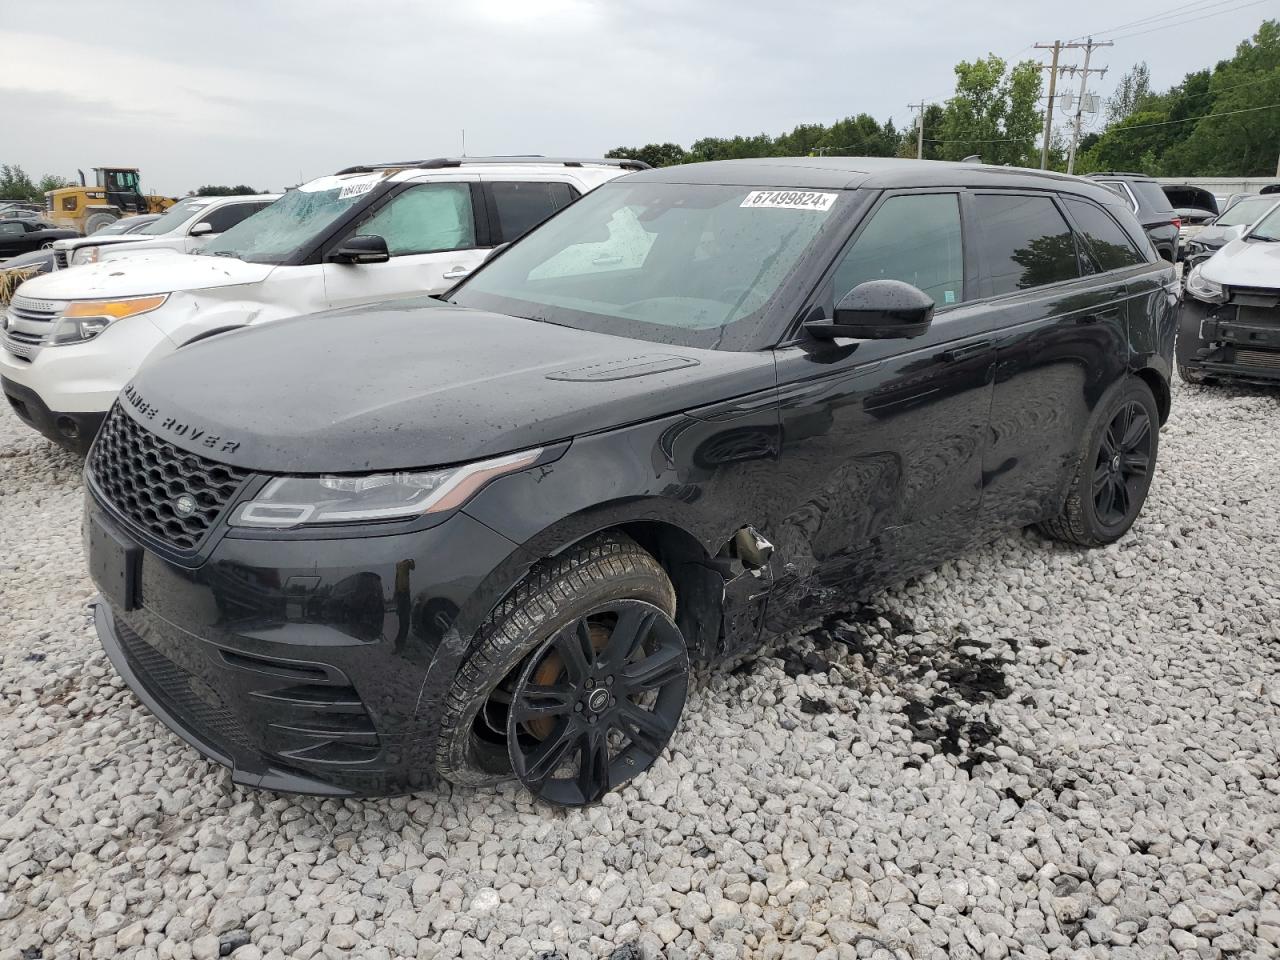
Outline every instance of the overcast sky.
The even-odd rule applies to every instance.
[[[1145,59],[1156,87],[1168,87],[1187,72],[1229,56],[1266,16],[1280,17],[1280,0],[1204,0],[1192,5],[1176,0],[1078,0],[1071,4],[1000,0],[953,2],[838,0],[474,0],[468,3],[397,0],[363,3],[322,0],[0,0],[0,95],[3,99],[0,162],[20,163],[33,176],[109,164],[139,165],[149,190],[178,195],[207,182],[277,189],[354,163],[457,154],[464,126],[468,154],[597,155],[615,146],[670,140],[686,146],[701,136],[783,132],[802,122],[825,122],[861,111],[909,123],[908,101],[945,98],[952,91],[954,62],[994,53],[1014,60],[1044,54],[1029,45],[1087,34],[1118,39],[1094,60],[1113,69],[1092,88],[1106,96],[1123,70]],[[1122,36],[1171,22],[1121,25],[1182,8],[1196,20],[1135,36]]]

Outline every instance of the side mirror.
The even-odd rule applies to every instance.
[[[189,232],[189,236],[202,236],[214,233],[213,225],[207,221],[203,221],[193,226]]]
[[[1240,239],[1249,231],[1249,226],[1242,224],[1238,224],[1227,228],[1225,236],[1228,242]]]
[[[485,258],[485,263],[493,259],[508,248],[512,242],[508,241],[491,248]]]
[[[833,320],[807,321],[803,326],[808,333],[818,339],[829,340],[840,338],[875,339],[917,338],[928,331],[935,307],[934,299],[919,289],[902,281],[885,279],[865,281],[846,293],[835,307]]]
[[[337,249],[331,253],[327,259],[333,262],[356,264],[365,264],[386,262],[391,258],[385,239],[378,235],[355,235],[343,241]]]

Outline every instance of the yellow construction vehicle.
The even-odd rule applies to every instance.
[[[87,187],[84,172],[80,171],[80,185],[48,191],[45,195],[46,215],[59,226],[79,230],[83,235],[88,235],[124,216],[145,213],[160,213],[176,202],[177,198],[142,194],[138,168],[100,167],[94,169],[96,185]]]

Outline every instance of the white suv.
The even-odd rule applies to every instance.
[[[191,197],[181,200],[152,222],[127,235],[95,233],[88,236],[56,241],[53,245],[55,270],[95,262],[119,254],[166,250],[187,253],[196,253],[212,239],[279,199],[280,194],[215,197]]]
[[[353,167],[305,184],[207,244],[199,255],[134,253],[126,258],[62,271],[25,281],[10,302],[0,346],[0,388],[24,422],[70,450],[85,452],[116,396],[143,364],[191,342],[252,324],[370,301],[443,292],[482,263],[493,248],[509,242],[594,187],[647,165],[629,160],[526,158],[443,158],[413,163]]]

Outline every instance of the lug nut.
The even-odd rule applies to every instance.
[[[583,704],[581,702],[577,702],[574,706],[575,712],[582,712],[583,708]]]
[[[614,682],[614,677],[611,675],[606,678],[605,682],[607,686],[612,686]]]

